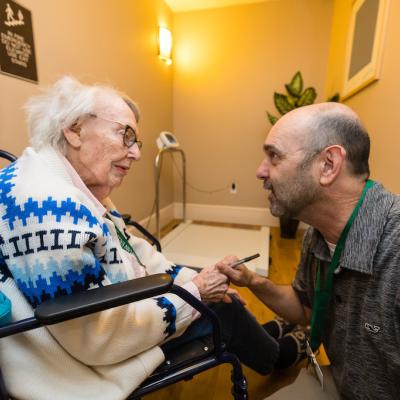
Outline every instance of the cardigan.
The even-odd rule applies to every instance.
[[[168,273],[174,278],[176,284],[181,285],[191,281],[196,272],[172,264],[144,240],[130,235],[119,213],[111,207],[105,218],[91,197],[74,184],[59,153],[50,146],[37,151],[28,147],[18,160],[0,171],[0,289],[13,303],[12,319],[18,320],[32,316],[36,306],[45,300],[136,278],[134,270],[143,267],[143,274]],[[72,399],[124,399],[165,359],[159,345],[168,339],[182,334],[192,321],[193,309],[174,294],[166,294],[61,323],[5,338],[0,341],[0,360],[6,385],[11,395],[21,400]],[[135,258],[139,265],[132,267],[132,255],[122,249],[116,227],[124,234],[135,253]]]

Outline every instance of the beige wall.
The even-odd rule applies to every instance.
[[[373,178],[379,180],[389,189],[395,192],[400,192],[400,182],[399,177],[400,159],[399,155],[400,145],[400,138],[398,126],[398,108],[397,103],[400,80],[399,70],[400,66],[399,54],[400,50],[400,26],[398,22],[400,18],[400,1],[392,0],[386,30],[386,37],[382,62],[381,75],[380,79],[345,101],[345,103],[355,110],[360,116],[370,134],[372,143],[370,164]],[[330,92],[342,91],[347,33],[352,1],[335,0],[334,7],[334,14],[332,28],[332,41],[330,50],[326,89]]]
[[[161,130],[172,130],[172,70],[157,58],[157,27],[161,23],[170,27],[172,15],[169,9],[162,0],[121,0],[117,1],[99,0],[21,0],[20,4],[32,11],[37,62],[40,84],[48,85],[63,74],[71,74],[88,83],[95,82],[109,82],[127,93],[138,102],[142,112],[140,129],[144,145],[141,162],[135,164],[133,170],[125,180],[122,187],[113,193],[113,199],[121,211],[130,212],[137,220],[149,215],[154,199],[153,164],[156,152],[155,139]],[[29,96],[38,93],[38,85],[0,74],[0,147],[19,155],[28,143],[24,117],[21,107]],[[165,170],[162,205],[172,202],[171,174]]]
[[[162,0],[120,0],[116,3],[105,0],[24,0],[20,3],[32,11],[38,70],[41,84],[49,84],[63,74],[72,74],[86,82],[108,82],[125,91],[140,104],[142,112],[141,131],[144,142],[143,157],[113,196],[120,209],[132,213],[137,220],[149,215],[154,198],[153,165],[156,152],[154,141],[161,130],[173,130],[187,153],[189,183],[204,190],[225,188],[234,180],[238,185],[238,193],[232,196],[228,190],[212,194],[199,193],[188,187],[188,201],[192,203],[258,207],[265,206],[265,193],[255,178],[255,170],[262,156],[261,145],[269,128],[265,115],[265,110],[274,111],[272,92],[280,91],[296,70],[301,70],[306,84],[315,86],[319,94],[317,100],[322,101],[329,95],[342,90],[345,47],[352,0],[280,0],[255,4],[192,12],[172,14]],[[400,1],[391,1],[383,61],[380,79],[346,101],[361,117],[370,133],[372,141],[371,167],[373,178],[380,180],[392,191],[400,192],[400,183],[398,179],[400,138],[397,132],[397,94],[400,78],[399,74],[400,26],[396,22],[400,17]],[[38,92],[37,85],[0,74],[0,147],[19,155],[28,143],[22,106],[29,96]],[[171,26],[174,18],[174,68],[167,66],[156,57],[156,28],[160,23]],[[169,163],[163,168],[162,187],[162,206],[180,198],[179,183],[173,196]]]
[[[235,181],[238,185],[238,192],[235,196],[226,191],[213,194],[198,193],[188,188],[188,201],[194,203],[257,207],[266,207],[266,196],[255,176],[255,171],[263,155],[262,144],[270,126],[266,118],[266,110],[275,111],[272,98],[274,91],[280,91],[298,69],[302,71],[306,85],[315,86],[319,94],[317,100],[322,101],[325,84],[332,15],[332,2],[328,0],[286,0],[192,12],[174,14],[174,44],[173,124],[175,132],[187,155],[189,182],[196,187],[208,190],[223,188]]]

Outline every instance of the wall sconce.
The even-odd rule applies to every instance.
[[[159,57],[167,63],[167,65],[173,64],[172,63],[171,55],[172,49],[172,34],[170,30],[166,28],[162,27],[159,27],[159,42],[158,40],[159,48]]]

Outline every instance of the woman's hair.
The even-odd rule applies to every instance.
[[[65,153],[66,141],[63,132],[64,129],[72,126],[80,118],[95,111],[96,100],[100,94],[108,93],[119,97],[127,104],[134,114],[138,124],[140,115],[137,105],[126,95],[109,86],[97,85],[84,85],[74,78],[69,76],[65,76],[57,81],[55,84],[43,90],[42,94],[30,98],[24,107],[27,114],[28,129],[31,146],[37,150],[45,146],[50,145]]]

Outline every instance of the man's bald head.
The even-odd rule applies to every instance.
[[[360,120],[356,113],[348,107],[339,103],[320,103],[318,104],[302,107],[294,110],[282,117],[278,122],[281,129],[290,128],[294,135],[299,135],[298,139],[303,140],[304,153],[305,154],[303,165],[308,163],[325,148],[332,145],[341,145],[346,151],[346,160],[349,168],[349,172],[355,175],[364,175],[369,176],[369,166],[368,162],[370,149],[370,142],[369,137]]]

